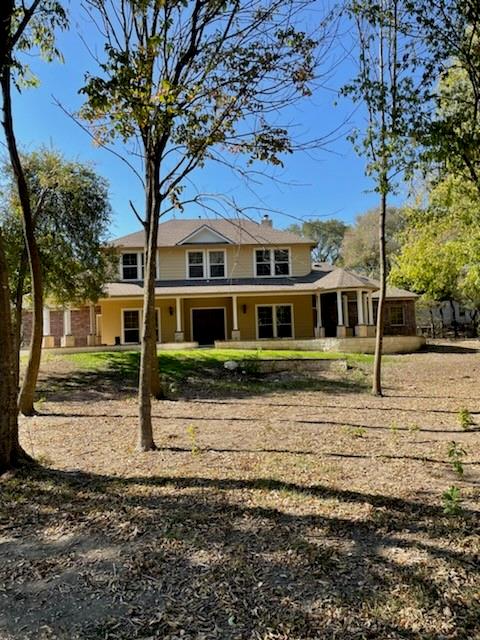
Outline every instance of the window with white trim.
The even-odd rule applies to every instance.
[[[255,268],[257,277],[266,276],[286,276],[290,275],[290,249],[286,248],[280,249],[255,249]]]
[[[292,305],[289,304],[285,305],[265,305],[257,306],[257,331],[258,339],[279,338],[288,338],[293,337],[293,314]]]
[[[123,341],[125,344],[140,343],[140,310],[136,309],[123,309]]]
[[[123,317],[123,344],[136,344],[140,343],[141,330],[141,326],[143,322],[143,311],[139,309],[122,309]],[[160,309],[155,309],[155,321],[156,343],[160,342],[161,331],[160,328]]]
[[[188,278],[204,278],[204,251],[187,251],[188,261]]]
[[[391,326],[405,326],[405,310],[403,305],[395,305],[390,307],[389,312],[389,318]]]
[[[187,274],[188,278],[224,278],[226,269],[226,257],[225,250],[204,250],[200,251],[187,251]]]
[[[133,252],[131,253],[123,253],[121,256],[121,276],[123,280],[144,280],[144,252]]]
[[[225,278],[225,251],[213,250],[209,250],[208,254],[209,272],[210,278]]]

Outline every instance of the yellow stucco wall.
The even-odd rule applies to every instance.
[[[101,343],[107,345],[114,345],[116,336],[120,337],[121,342],[123,342],[122,329],[122,309],[142,309],[143,300],[140,298],[129,300],[113,300],[115,299],[102,300],[100,304],[101,310]],[[171,299],[159,300],[157,299],[155,307],[160,310],[160,338],[161,342],[173,342],[175,329],[175,312],[170,316],[170,308],[175,309],[175,300]]]
[[[260,297],[252,296],[238,296],[237,301],[239,331],[242,340],[256,340],[256,305],[293,304],[294,334],[295,338],[310,338],[314,337],[312,302],[311,295],[298,295],[294,296],[281,295]],[[109,299],[101,301],[101,343],[107,345],[114,345],[117,335],[123,343],[122,328],[122,309],[142,309],[142,298],[128,300],[121,300]],[[221,307],[226,309],[226,339],[230,340],[233,327],[232,297],[217,297],[215,298],[185,298],[181,300],[182,310],[182,325],[185,341],[192,341],[191,320],[191,308],[216,308]],[[175,299],[157,299],[155,307],[160,310],[161,342],[174,342],[176,326],[176,308]]]
[[[158,261],[159,267],[159,280],[175,280],[187,278],[187,259],[186,254],[188,250],[215,250],[226,249],[226,277],[233,278],[254,277],[254,251],[259,246],[247,245],[243,246],[221,245],[216,246],[208,245],[193,245],[191,246],[160,248]],[[310,248],[305,245],[290,245],[292,276],[302,276],[308,274],[311,270],[311,261]],[[132,252],[137,250],[132,248]]]

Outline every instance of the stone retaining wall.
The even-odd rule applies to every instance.
[[[293,339],[287,339],[252,341],[215,341],[215,347],[222,349],[254,349],[277,350],[320,351],[328,352],[373,354],[375,350],[375,338],[362,338],[352,337],[350,338],[332,338],[301,340]],[[383,340],[383,354],[408,353],[417,351],[423,347],[426,341],[422,336],[385,336]]]

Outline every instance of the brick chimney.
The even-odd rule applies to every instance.
[[[267,226],[272,227],[272,221],[269,216],[268,214],[264,214],[261,221],[261,224]]]

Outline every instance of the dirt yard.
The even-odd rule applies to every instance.
[[[131,386],[108,386],[99,374],[46,368],[41,416],[21,420],[22,445],[44,465],[30,477],[20,475],[0,483],[0,640],[54,639],[277,640],[364,639],[479,640],[480,634],[480,355],[469,346],[437,346],[433,352],[391,357],[385,366],[385,398],[372,398],[367,390],[369,364],[342,373],[329,373],[321,380],[272,389],[258,384],[239,392],[189,379],[176,400],[154,403],[156,453],[136,453],[136,402]],[[448,453],[453,441],[464,476],[455,471]],[[458,497],[446,501],[441,495],[453,486],[459,489]],[[444,515],[446,505],[460,514]]]

